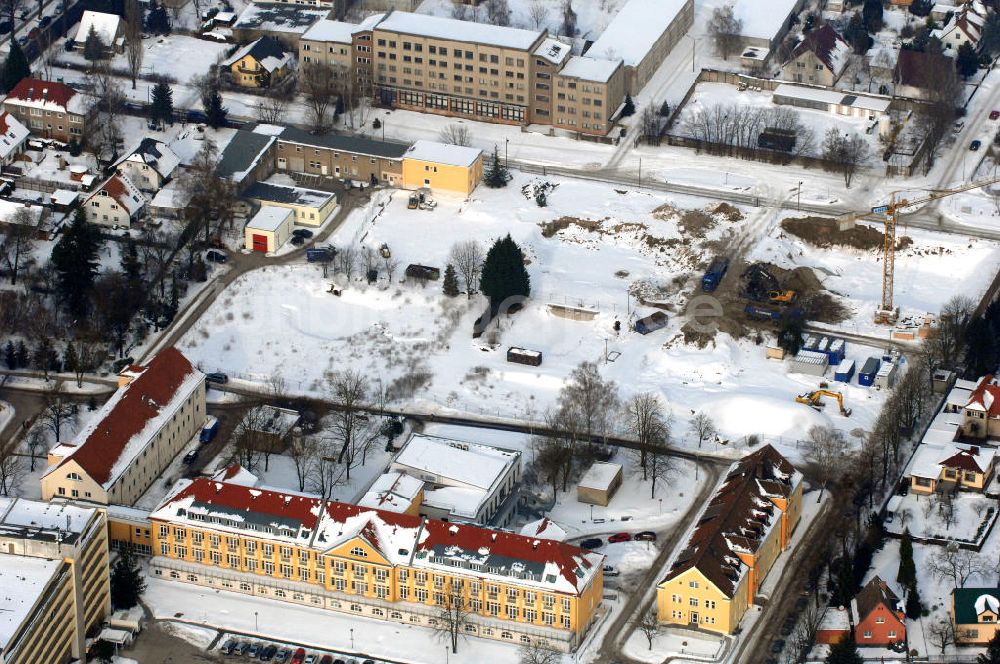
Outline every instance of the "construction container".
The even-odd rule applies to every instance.
[[[858,384],[864,386],[871,386],[875,383],[875,378],[880,368],[881,364],[880,359],[873,357],[869,357],[865,362],[858,373]]]
[[[785,356],[786,352],[784,349],[778,346],[768,346],[766,349],[766,359],[772,359],[783,360]]]
[[[542,362],[542,353],[539,351],[533,351],[518,347],[510,347],[507,352],[507,362],[516,363],[532,366],[540,366]]]
[[[877,373],[874,380],[874,384],[877,388],[888,389],[893,387],[896,380],[898,365],[894,363],[883,363]]]
[[[824,353],[814,351],[802,350],[791,360],[790,371],[793,372],[818,376],[822,376],[826,373],[829,363],[827,355]]]
[[[658,311],[650,315],[636,321],[634,328],[636,332],[645,335],[663,328],[667,325],[668,319],[667,315],[662,312]]]
[[[808,334],[803,341],[803,349],[812,351],[825,353],[828,357],[828,361],[830,365],[838,365],[844,360],[846,352],[846,342],[840,338],[821,335],[816,335]]]
[[[834,380],[845,383],[849,383],[855,372],[855,361],[845,359],[840,362],[836,368],[834,374]]]

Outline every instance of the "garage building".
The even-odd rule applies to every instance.
[[[247,224],[245,228],[245,245],[247,249],[259,252],[274,252],[286,242],[291,235],[295,217],[294,209],[265,205],[253,217]]]
[[[337,206],[337,196],[331,192],[272,184],[263,182],[257,182],[248,188],[244,193],[244,197],[260,206],[279,207],[294,210],[294,223],[314,227],[320,226],[335,210]]]

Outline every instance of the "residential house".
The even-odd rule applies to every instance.
[[[0,117],[0,166],[9,166],[22,151],[30,133],[27,127],[9,112],[1,112]]]
[[[955,588],[952,592],[952,604],[951,609],[956,643],[960,645],[984,645],[992,639],[1000,626],[1000,588]]]
[[[81,141],[84,134],[90,130],[89,121],[91,117],[85,97],[63,83],[44,81],[33,78],[24,78],[14,87],[3,101],[4,109],[27,127],[33,135],[65,142],[72,140]]]
[[[88,221],[94,224],[105,226],[130,227],[132,221],[137,219],[142,212],[146,204],[146,200],[141,192],[127,175],[119,174],[111,177],[101,185],[85,200],[84,207]]]
[[[79,27],[72,42],[75,49],[82,50],[91,31],[95,33],[109,53],[123,53],[125,43],[124,20],[120,15],[89,10],[85,10],[80,21]]]
[[[133,505],[191,440],[205,422],[205,377],[176,348],[170,347],[160,352],[147,365],[126,367],[119,377],[119,388],[94,417],[70,442],[61,444],[49,452],[48,467],[41,479],[43,501],[61,497],[85,500],[100,504]]]
[[[917,99],[928,99],[931,89],[939,89],[950,81],[955,79],[954,60],[944,55],[906,49],[901,49],[898,55],[893,75],[892,81],[894,88],[893,92],[896,96]]]
[[[914,493],[925,494],[956,490],[984,491],[993,475],[995,462],[996,450],[979,446],[948,443],[933,443],[925,440],[916,449],[908,469],[911,489]]]
[[[657,616],[661,623],[684,625],[724,634],[732,634],[755,599],[761,586],[780,554],[790,546],[792,533],[800,520],[803,488],[802,475],[773,447],[767,445],[733,464],[722,485],[707,503],[687,544],[673,562],[667,575],[657,586]]]
[[[220,66],[228,69],[232,80],[236,85],[254,88],[266,88],[288,75],[294,54],[286,51],[282,43],[273,37],[264,36],[239,49],[231,56],[221,62]]]
[[[850,46],[830,24],[824,25],[806,34],[794,49],[788,61],[782,65],[782,79],[790,81],[831,87],[837,82],[847,66],[851,50]]]
[[[955,56],[962,45],[967,44],[978,51],[987,15],[987,9],[980,0],[970,0],[956,9],[950,21],[942,27],[932,31],[931,35],[940,40],[946,55]]]
[[[853,618],[852,623],[855,627],[855,640],[859,646],[888,646],[892,644],[906,641],[906,619],[900,599],[891,589],[886,582],[876,575],[862,589],[852,601],[851,608]]]
[[[961,434],[969,438],[988,439],[995,440],[1000,439],[1000,381],[995,375],[986,375],[979,380],[964,407]]]
[[[117,173],[126,176],[141,192],[156,193],[171,179],[180,162],[179,157],[163,142],[153,138],[146,137],[141,139],[136,146],[124,154],[114,165]]]
[[[524,646],[544,640],[549,648],[566,651],[576,648],[595,619],[603,594],[603,556],[565,543],[476,526],[444,522],[396,512],[206,478],[182,480],[171,495],[151,513],[155,555],[150,564],[151,576],[253,596],[255,601],[275,600],[411,625],[436,626],[443,607],[459,596],[468,613],[462,636],[488,638]]]
[[[483,168],[482,151],[477,148],[466,147],[423,140],[418,140],[403,154],[403,187],[414,188],[428,187],[435,191],[443,191],[468,196],[475,188],[482,178]]]
[[[257,182],[247,189],[242,196],[258,206],[268,206],[294,210],[294,224],[316,227],[322,225],[325,221],[337,208],[337,197],[333,192]]]
[[[111,609],[107,526],[103,510],[56,501],[47,503],[20,498],[0,497],[0,582],[4,589],[2,625],[0,632],[0,660],[6,664],[63,664],[69,661],[85,661],[88,638],[96,636]]]

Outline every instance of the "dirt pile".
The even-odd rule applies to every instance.
[[[842,246],[865,250],[880,250],[884,245],[884,233],[876,228],[865,225],[856,225],[848,231],[839,231],[836,219],[824,217],[806,217],[802,218],[787,218],[781,222],[782,229],[790,234],[820,248],[829,248],[835,246]],[[912,238],[897,235],[897,250],[906,248],[912,244]]]
[[[564,216],[547,222],[540,223],[542,236],[546,238],[551,238],[559,232],[572,226],[576,226],[589,232],[593,232],[599,230],[601,225],[601,220],[582,219],[568,216]]]
[[[745,217],[740,210],[734,206],[725,202],[721,202],[709,213],[715,216],[723,216],[727,221],[734,222],[742,221]]]

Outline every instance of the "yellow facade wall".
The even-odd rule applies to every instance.
[[[230,70],[233,82],[238,85],[245,87],[257,88],[269,86],[272,81],[276,81],[283,77],[287,74],[287,69],[283,67],[270,73],[260,67],[258,62],[251,55],[247,55],[230,65]]]
[[[469,166],[456,166],[409,158],[404,157],[402,170],[403,186],[409,188],[428,187],[435,191],[442,191],[460,194],[467,197],[475,188],[482,177],[482,159],[481,155]]]
[[[711,582],[695,567],[672,579],[659,585],[657,591],[657,615],[660,623],[697,626],[698,628],[723,634],[729,634],[737,627],[749,605],[748,573],[744,575],[735,589],[734,596],[730,598]]]

